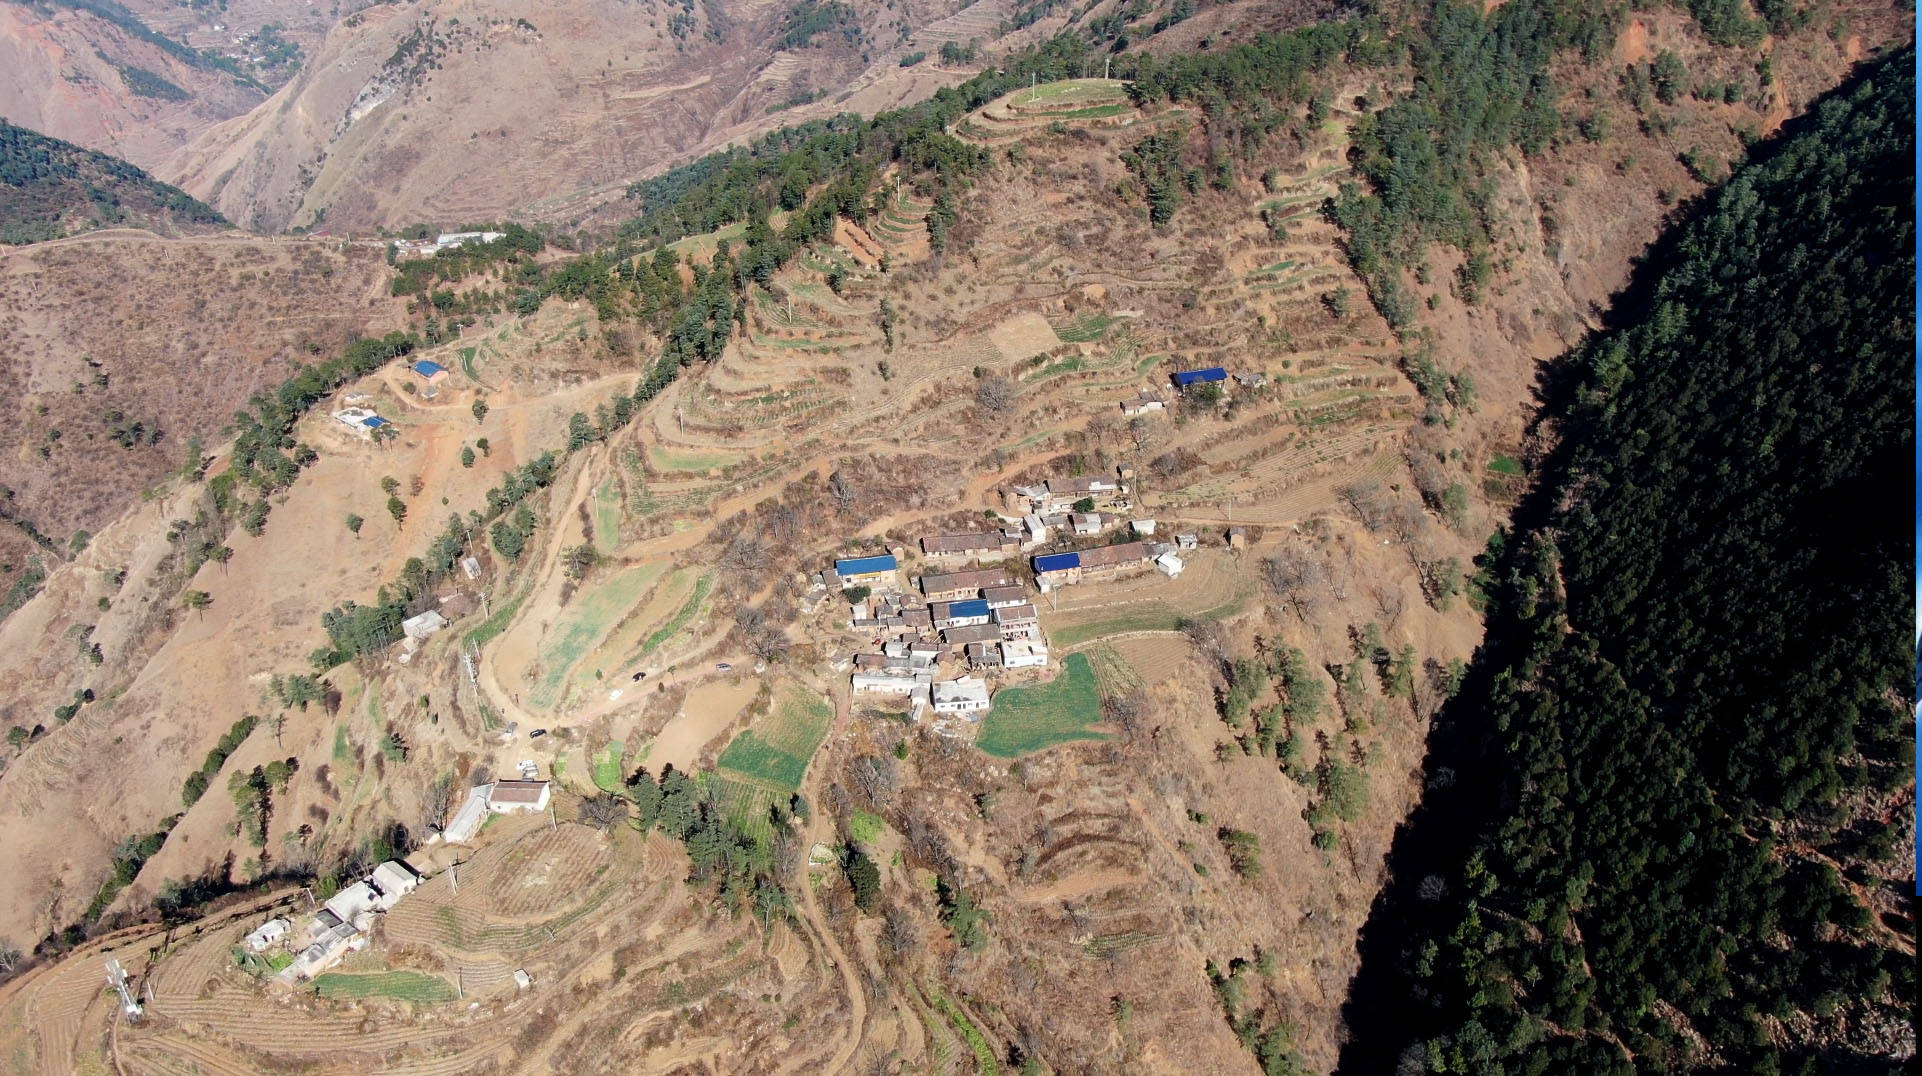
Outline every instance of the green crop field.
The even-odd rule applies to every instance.
[[[616,740],[611,742],[601,751],[596,753],[592,759],[592,771],[594,784],[604,791],[618,793],[625,789],[623,763],[624,741]]]
[[[456,995],[454,987],[441,977],[408,971],[365,974],[329,973],[317,977],[313,983],[320,997],[335,999],[357,999],[384,997],[418,1003],[453,1001]]]
[[[799,788],[811,757],[825,736],[835,713],[826,701],[797,686],[790,686],[780,695],[772,712],[735,737],[717,760],[717,768],[747,780],[791,793]]]
[[[704,471],[722,469],[743,459],[742,453],[726,451],[676,451],[653,446],[648,449],[648,460],[655,470],[666,472],[673,471]]]
[[[526,596],[525,590],[507,602],[496,606],[490,616],[466,636],[465,641],[476,646],[483,646],[499,635],[507,627]]]
[[[702,608],[711,589],[713,576],[707,573],[697,580],[692,594],[688,600],[667,623],[648,636],[636,657],[644,658],[687,627]]]
[[[997,694],[978,734],[977,746],[988,754],[1003,758],[1013,758],[1039,751],[1057,744],[1076,740],[1108,738],[1090,727],[1100,722],[1102,714],[1095,674],[1088,656],[1078,653],[1067,656],[1061,674],[1052,682],[1036,686],[1011,688]]]
[[[1059,325],[1055,326],[1058,338],[1065,343],[1091,342],[1100,339],[1117,319],[1105,314],[1096,313],[1084,315],[1064,326]]]
[[[1121,103],[1113,103],[1081,108],[1063,112],[1051,112],[1046,114],[1050,119],[1067,120],[1107,118],[1120,115],[1128,110],[1128,106]]]

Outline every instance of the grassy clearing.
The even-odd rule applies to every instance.
[[[611,476],[597,488],[591,513],[596,546],[603,551],[610,551],[618,545],[623,498],[618,480]]]
[[[553,703],[569,673],[655,582],[662,572],[663,564],[656,562],[631,568],[616,575],[599,586],[582,589],[580,597],[567,616],[552,634],[553,643],[541,654],[547,672],[531,690],[531,701],[535,707],[546,707]]]
[[[1488,465],[1488,470],[1497,474],[1514,477],[1522,477],[1525,473],[1524,469],[1520,462],[1511,457],[1504,455],[1496,455]]]
[[[825,737],[834,714],[827,702],[802,688],[791,685],[783,691],[771,713],[735,737],[717,760],[717,768],[755,783],[790,793],[798,790],[813,754]]]
[[[1077,356],[1050,363],[1023,380],[1030,383],[1042,381],[1057,376],[1082,370],[1085,364],[1081,357]]]
[[[616,740],[611,742],[601,751],[596,753],[592,759],[592,775],[595,785],[604,791],[617,793],[624,790],[623,769],[624,741]]]
[[[480,381],[474,363],[478,348],[474,346],[459,348],[458,353],[462,368],[467,377],[475,381]]]
[[[1088,79],[1068,79],[1037,85],[1015,93],[1009,99],[1014,106],[1027,106],[1039,104],[1062,104],[1110,100],[1122,96],[1124,83],[1116,80]]]
[[[1012,688],[998,693],[977,737],[977,746],[986,753],[1000,758],[1012,758],[1033,753],[1060,743],[1088,739],[1107,739],[1106,735],[1092,730],[1102,717],[1096,678],[1088,656],[1078,653],[1067,656],[1061,673],[1053,682],[1029,687]]]
[[[850,833],[854,840],[863,844],[873,844],[886,829],[885,821],[878,815],[863,809],[856,809],[849,823]]]
[[[1156,604],[1112,617],[1057,629],[1051,633],[1057,646],[1068,647],[1102,637],[1133,632],[1154,631],[1176,631],[1182,615],[1164,605]]]
[[[317,977],[313,983],[320,997],[334,999],[362,999],[374,997],[384,997],[416,1003],[434,1003],[454,1000],[456,993],[453,986],[441,977],[408,971],[365,974],[329,973]]]

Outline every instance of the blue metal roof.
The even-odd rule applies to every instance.
[[[1174,383],[1180,387],[1186,387],[1192,384],[1224,381],[1228,377],[1224,368],[1217,367],[1178,372],[1173,375]]]
[[[377,415],[373,415],[362,420],[362,424],[371,429],[375,429],[389,424],[387,420]]]
[[[444,372],[446,368],[439,364],[430,360],[421,360],[413,365],[413,370],[418,374],[424,377],[431,377],[437,374]]]
[[[1080,563],[1079,553],[1074,552],[1038,556],[1034,558],[1034,567],[1037,572],[1045,572],[1066,570],[1079,567]]]
[[[869,574],[896,570],[898,566],[896,558],[892,555],[884,555],[858,558],[836,560],[835,567],[837,574],[844,576]]]
[[[948,615],[952,618],[975,616],[987,616],[990,611],[988,603],[982,599],[973,599],[953,602],[948,605]]]

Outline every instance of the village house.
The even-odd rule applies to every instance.
[[[332,413],[332,417],[362,439],[371,440],[378,429],[392,424],[371,410],[361,407],[349,407]]]
[[[1198,537],[1195,533],[1174,535],[1177,548],[1182,551],[1195,550],[1198,546]]]
[[[989,623],[991,609],[986,601],[977,598],[950,602],[933,602],[930,607],[934,626],[941,629]]]
[[[1025,546],[1030,547],[1046,543],[1049,538],[1049,527],[1039,514],[1029,514],[1024,517],[1022,523],[1026,535]]]
[[[1001,643],[971,643],[966,646],[964,650],[968,664],[973,668],[1001,668],[1003,661]]]
[[[856,673],[851,676],[851,690],[856,695],[875,694],[905,696],[912,694],[917,686],[917,679],[911,674],[865,673]]]
[[[1008,585],[1014,582],[1005,568],[996,567],[941,574],[924,574],[921,579],[921,590],[929,601],[976,598],[983,588]]]
[[[896,557],[891,554],[842,559],[835,561],[834,572],[842,589],[851,589],[857,586],[877,586],[892,583],[899,565]]]
[[[1154,559],[1154,563],[1157,569],[1161,571],[1170,578],[1177,578],[1185,568],[1185,563],[1173,552],[1164,552]]]
[[[368,880],[381,894],[375,908],[381,911],[389,910],[405,896],[418,887],[421,881],[420,876],[405,862],[398,860],[391,860],[378,864]]]
[[[403,635],[409,640],[417,643],[426,639],[435,633],[447,627],[450,622],[437,610],[428,610],[402,621]]]
[[[488,795],[488,809],[496,813],[528,813],[546,810],[550,804],[551,790],[549,782],[530,780],[502,780],[494,783]]]
[[[1004,667],[1009,669],[1045,667],[1048,663],[1048,649],[1044,644],[1032,641],[1016,640],[1001,643],[1002,660]]]
[[[286,938],[292,931],[292,922],[284,917],[274,917],[264,923],[246,936],[244,943],[249,952],[260,953]]]
[[[1083,551],[1037,556],[1033,561],[1037,586],[1045,593],[1056,587],[1078,583],[1089,577],[1108,577],[1146,566],[1150,559],[1150,550],[1147,543],[1137,541],[1101,547]]]
[[[1264,373],[1256,372],[1238,373],[1234,375],[1234,380],[1241,385],[1248,388],[1259,388],[1265,386],[1268,380]]]
[[[1104,528],[1104,518],[1098,513],[1076,513],[1071,516],[1073,523],[1073,533],[1077,536],[1089,536],[1098,535]]]
[[[1158,395],[1144,389],[1135,396],[1122,400],[1120,406],[1124,416],[1133,417],[1151,413],[1165,411],[1165,401]]]
[[[991,706],[986,680],[965,677],[954,681],[933,684],[933,706],[936,712],[944,714],[975,713],[986,711]]]
[[[1038,612],[1032,603],[999,608],[992,611],[993,622],[1000,629],[1003,639],[1026,638],[1039,628]]]
[[[1026,589],[1018,584],[1009,586],[985,588],[982,592],[982,599],[993,609],[1022,604],[1028,601]]]
[[[961,649],[971,643],[999,642],[1001,638],[1000,628],[991,624],[985,623],[946,629],[942,632],[942,638],[950,649]]]
[[[924,537],[919,541],[924,555],[930,559],[963,559],[972,557],[987,562],[998,560],[1014,552],[1017,544],[1002,531],[942,535]]]
[[[1155,534],[1156,526],[1156,521],[1152,519],[1139,519],[1131,521],[1130,525],[1133,533],[1138,536],[1151,536]]]
[[[1222,366],[1178,372],[1171,376],[1175,387],[1184,392],[1197,386],[1218,385],[1225,393],[1228,376]]]

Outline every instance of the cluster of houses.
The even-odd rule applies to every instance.
[[[351,952],[367,947],[375,916],[390,910],[421,884],[421,876],[403,860],[389,860],[376,866],[368,876],[339,890],[300,924],[285,916],[272,917],[246,936],[243,943],[248,951],[261,956],[276,951],[292,952],[292,959],[278,972],[277,980],[287,984],[316,977]]]
[[[488,231],[443,233],[431,240],[399,240],[394,243],[397,256],[410,257],[429,257],[442,250],[453,249],[471,243],[487,243],[503,238],[505,233]]]
[[[903,588],[900,559],[894,554],[839,560],[816,581],[823,590],[863,591],[849,606],[849,629],[867,635],[877,650],[854,655],[850,685],[854,695],[906,696],[917,711],[928,706],[938,715],[978,715],[989,708],[989,691],[983,675],[998,670],[1046,667],[1049,657],[1032,597],[1006,566],[991,564],[950,572],[926,572]],[[930,563],[957,556],[999,561],[1020,549],[1018,539],[1006,533],[934,535],[921,539],[922,551]],[[944,661],[963,666],[968,673],[952,680],[940,680]]]

